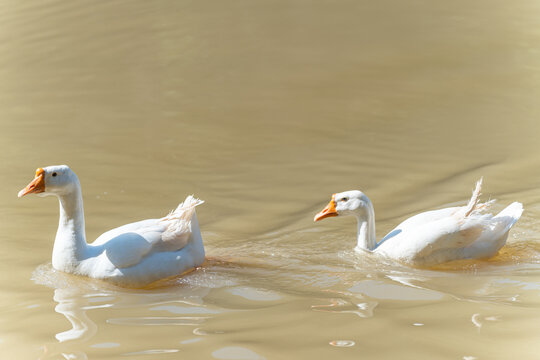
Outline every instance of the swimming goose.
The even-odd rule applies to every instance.
[[[204,248],[195,209],[202,201],[190,196],[167,216],[157,219],[149,219],[129,224],[107,231],[90,244],[86,243],[83,202],[80,183],[75,173],[66,165],[37,168],[34,180],[18,193],[18,197],[34,193],[40,196],[55,196],[59,199],[60,211],[59,224],[53,248],[52,264],[55,269],[70,273],[109,281],[117,285],[131,287],[141,287],[163,278],[181,274],[202,264],[204,260]]]
[[[358,227],[356,251],[368,250],[408,264],[426,266],[462,259],[487,258],[495,255],[505,243],[510,229],[522,215],[523,207],[521,203],[515,201],[495,216],[484,212],[493,202],[480,203],[479,199],[482,183],[481,178],[477,183],[471,199],[466,206],[447,208],[420,213],[404,221],[384,237],[380,242],[376,242],[374,209],[370,200],[364,193],[356,190],[333,194],[330,202],[322,211],[315,215],[314,221],[318,221],[328,217],[349,215],[357,218]]]

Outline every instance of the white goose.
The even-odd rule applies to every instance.
[[[357,218],[358,226],[356,250],[368,250],[408,264],[428,266],[459,259],[488,258],[496,254],[505,243],[510,229],[521,216],[523,209],[522,203],[514,202],[495,216],[481,213],[495,200],[484,203],[479,203],[482,178],[477,183],[471,199],[466,206],[447,208],[420,213],[404,221],[384,237],[380,242],[376,242],[375,231],[375,219],[373,206],[368,197],[360,191],[355,190],[334,194],[329,204],[315,216],[314,221],[334,216],[351,215]]]
[[[18,193],[19,197],[34,193],[43,196],[53,195],[59,199],[60,209],[59,224],[53,248],[52,264],[55,269],[66,272],[109,281],[121,286],[141,287],[163,278],[181,274],[202,264],[204,260],[204,248],[195,209],[202,201],[190,196],[172,212],[163,218],[145,220],[125,225],[111,230],[101,235],[91,244],[86,243],[83,203],[80,183],[75,173],[66,165],[37,168],[34,180]]]

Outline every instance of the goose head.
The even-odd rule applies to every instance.
[[[341,216],[355,216],[358,218],[368,216],[371,206],[371,202],[365,194],[357,190],[347,191],[333,194],[331,200],[325,208],[315,215],[314,220],[315,222],[328,217]]]
[[[52,195],[61,196],[71,193],[76,190],[78,183],[78,179],[74,172],[66,165],[59,165],[57,166],[51,166],[36,169],[35,176],[33,180],[23,189],[18,193],[18,197],[22,197],[29,194],[36,194],[39,196],[45,196]]]

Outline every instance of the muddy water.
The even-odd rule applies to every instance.
[[[537,359],[540,309],[540,142],[540,7],[535,1],[494,1],[433,3],[429,1],[142,1],[123,2],[61,1],[22,2],[0,1],[0,233],[0,357],[18,359],[320,359],[332,357],[343,359]],[[29,182],[36,167],[67,162],[78,174],[83,186],[88,238],[93,239],[106,230],[136,220],[164,215],[191,192],[207,201],[198,212],[208,257],[205,266],[182,278],[173,279],[153,289],[128,290],[55,272],[49,264],[59,211],[54,199],[16,198],[17,191]],[[338,191],[361,188],[374,201],[379,238],[404,218],[423,210],[465,203],[478,177],[485,176],[484,198],[499,198],[495,211],[514,200],[524,202],[526,211],[511,235],[507,247],[495,258],[485,261],[468,261],[427,269],[412,268],[353,253],[355,225],[352,219],[336,218],[313,224],[313,215]]]

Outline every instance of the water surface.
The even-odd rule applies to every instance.
[[[21,359],[178,359],[317,359],[335,357],[342,359],[533,359],[537,357],[540,311],[540,189],[540,121],[540,6],[532,0],[435,3],[428,1],[118,1],[0,1],[0,223],[2,251],[0,255],[0,356]],[[50,260],[58,213],[54,199],[15,198],[39,166],[68,163],[78,174],[83,187],[88,239],[94,239],[107,229],[137,220],[165,215],[190,193],[207,201],[197,211],[209,259],[200,269],[151,289],[129,290],[53,271]],[[484,175],[484,198],[498,198],[495,211],[512,201],[523,201],[526,210],[500,254],[491,260],[459,262],[430,269],[416,269],[353,253],[355,220],[336,218],[313,224],[313,215],[325,205],[333,192],[359,188],[370,196],[376,209],[378,238],[402,220],[422,210],[466,203],[476,180]]]

